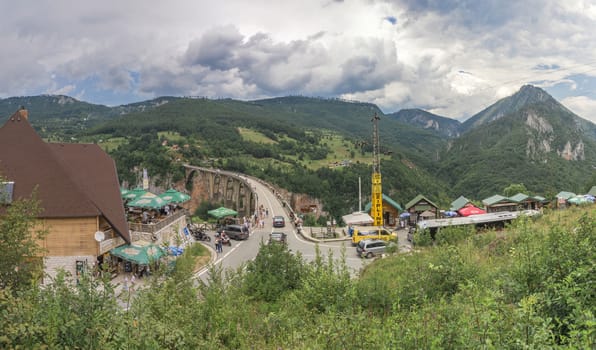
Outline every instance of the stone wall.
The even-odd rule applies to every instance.
[[[50,256],[44,258],[44,271],[46,274],[41,282],[44,284],[50,283],[56,276],[59,270],[63,270],[71,275],[74,279],[76,275],[76,262],[81,261],[85,262],[87,269],[92,269],[96,260],[96,256]]]

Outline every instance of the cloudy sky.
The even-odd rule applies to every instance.
[[[136,102],[164,95],[184,96],[227,97],[244,100],[291,95],[333,97],[375,103],[387,114],[403,108],[422,108],[440,115],[462,119],[470,116],[529,83],[543,88],[578,115],[596,122],[596,0],[266,0],[173,0],[165,1],[135,0],[70,1],[54,0],[0,1],[0,97],[45,94],[65,94],[87,102],[114,105]]]

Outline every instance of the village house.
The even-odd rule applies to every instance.
[[[400,205],[387,195],[382,194],[382,205],[383,221],[385,226],[394,226],[398,224],[400,211],[404,211],[403,210]],[[372,202],[368,202],[365,207],[365,212],[370,213],[372,206]]]
[[[438,206],[427,198],[421,194],[419,194],[414,198],[406,204],[404,210],[411,215],[408,218],[408,220],[410,225],[415,225],[418,221],[432,219],[438,219],[440,216],[440,211]]]
[[[118,177],[114,161],[96,144],[45,143],[28,122],[28,114],[25,109],[21,109],[11,116],[0,129],[0,179],[6,185],[0,186],[5,192],[1,206],[9,205],[13,201],[29,197],[35,192],[36,199],[40,201],[41,211],[38,216],[37,227],[48,232],[44,240],[37,243],[45,249],[42,257],[47,278],[55,276],[59,268],[63,269],[74,276],[102,261],[103,257],[113,248],[131,242],[131,238],[120,193]]]

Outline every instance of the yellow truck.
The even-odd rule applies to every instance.
[[[361,240],[368,239],[378,239],[388,241],[397,240],[397,233],[391,231],[383,227],[367,226],[363,226],[359,227],[354,227],[352,235],[352,245],[357,245]]]

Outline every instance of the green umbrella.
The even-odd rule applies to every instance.
[[[182,203],[188,201],[191,197],[188,195],[180,192],[173,189],[168,189],[167,191],[159,195],[164,200],[169,203]]]
[[[586,197],[579,195],[567,199],[568,202],[572,204],[579,205],[583,204],[592,203]]]
[[[125,260],[130,261],[139,265],[146,265],[157,260],[163,256],[166,255],[163,249],[157,245],[152,244],[144,245],[137,245],[132,244],[128,245],[123,245],[112,249],[110,252],[111,255],[119,257]]]
[[[168,204],[165,200],[158,196],[150,192],[147,192],[142,196],[129,202],[128,205],[130,207],[149,208],[156,209],[161,208]]]
[[[228,216],[234,216],[238,214],[236,211],[223,207],[222,207],[208,211],[208,214],[218,219]]]
[[[123,199],[132,200],[136,199],[146,194],[148,192],[147,191],[141,188],[136,188],[132,190],[128,190],[127,193],[123,194],[122,193],[122,189],[121,191],[122,197]]]

